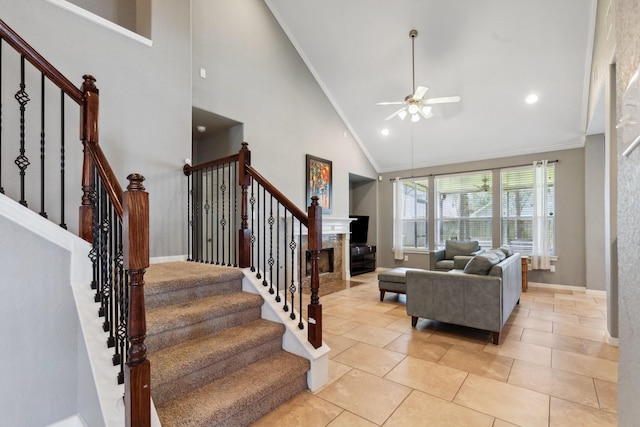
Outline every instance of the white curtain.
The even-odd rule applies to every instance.
[[[532,226],[533,238],[532,261],[532,269],[546,270],[550,270],[550,260],[548,242],[548,231],[547,216],[548,212],[547,201],[547,160],[533,163],[534,173],[533,198],[533,222]]]
[[[403,191],[402,184],[399,177],[396,177],[393,186],[395,200],[394,201],[394,218],[393,216],[394,226],[393,240],[394,256],[394,260],[403,260],[404,256],[403,249],[403,224],[402,220],[403,206]]]

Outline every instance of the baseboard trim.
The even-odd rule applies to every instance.
[[[186,261],[187,259],[187,255],[178,255],[174,256],[154,257],[150,257],[150,264],[154,264],[165,263],[169,262]]]
[[[586,289],[585,287],[566,285],[555,284],[551,284],[536,282],[529,282],[529,286],[551,289],[566,290],[574,291],[583,292],[588,295],[606,297],[606,291]]]

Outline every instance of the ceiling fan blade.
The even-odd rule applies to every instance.
[[[400,113],[405,110],[405,107],[399,109],[384,119],[387,120],[388,120],[394,117]]]
[[[397,102],[379,102],[374,105],[400,105],[406,103],[403,101],[399,101]]]
[[[461,98],[459,97],[461,96],[451,96],[453,97],[432,98],[422,101],[426,104],[452,103],[459,102]]]
[[[418,86],[412,98],[417,100],[421,100],[427,92],[428,90],[428,88],[423,86]]]

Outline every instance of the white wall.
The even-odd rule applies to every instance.
[[[100,143],[123,188],[128,185],[127,175],[136,171],[146,177],[144,184],[150,195],[150,213],[151,257],[186,254],[185,220],[186,214],[185,178],[182,173],[183,159],[191,156],[191,98],[190,5],[188,1],[156,0],[153,5],[152,13],[153,36],[152,47],[98,25],[85,18],[71,13],[43,0],[0,0],[1,18],[74,83],[81,84],[83,73],[95,75],[100,93]],[[77,140],[78,130],[71,130],[67,150],[67,222],[71,231],[77,231],[77,208],[80,203],[80,174],[82,147]],[[30,156],[33,163],[39,156],[39,147],[33,145]],[[15,101],[4,104],[3,114],[8,114]],[[10,122],[3,122],[3,132],[8,136]],[[10,49],[4,45],[3,54]]]
[[[252,164],[295,203],[306,211],[305,184],[305,153],[333,161],[333,216],[343,218],[349,216],[349,172],[375,179],[375,171],[264,3],[260,1],[221,1],[193,0],[193,106],[244,123],[244,138],[252,152]],[[207,69],[207,79],[201,79],[198,75],[200,67]]]
[[[0,269],[2,276],[0,287],[0,339],[4,348],[0,353],[0,365],[4,368],[0,385],[0,412],[3,425],[47,425],[77,413],[78,364],[77,317],[70,282],[70,255],[66,250],[25,230],[20,226],[0,215],[0,233],[3,243],[0,247]]]

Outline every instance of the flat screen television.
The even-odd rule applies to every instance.
[[[357,215],[350,215],[350,218],[354,219],[350,224],[351,240],[350,238],[351,244],[367,244],[368,234],[369,216]]]

